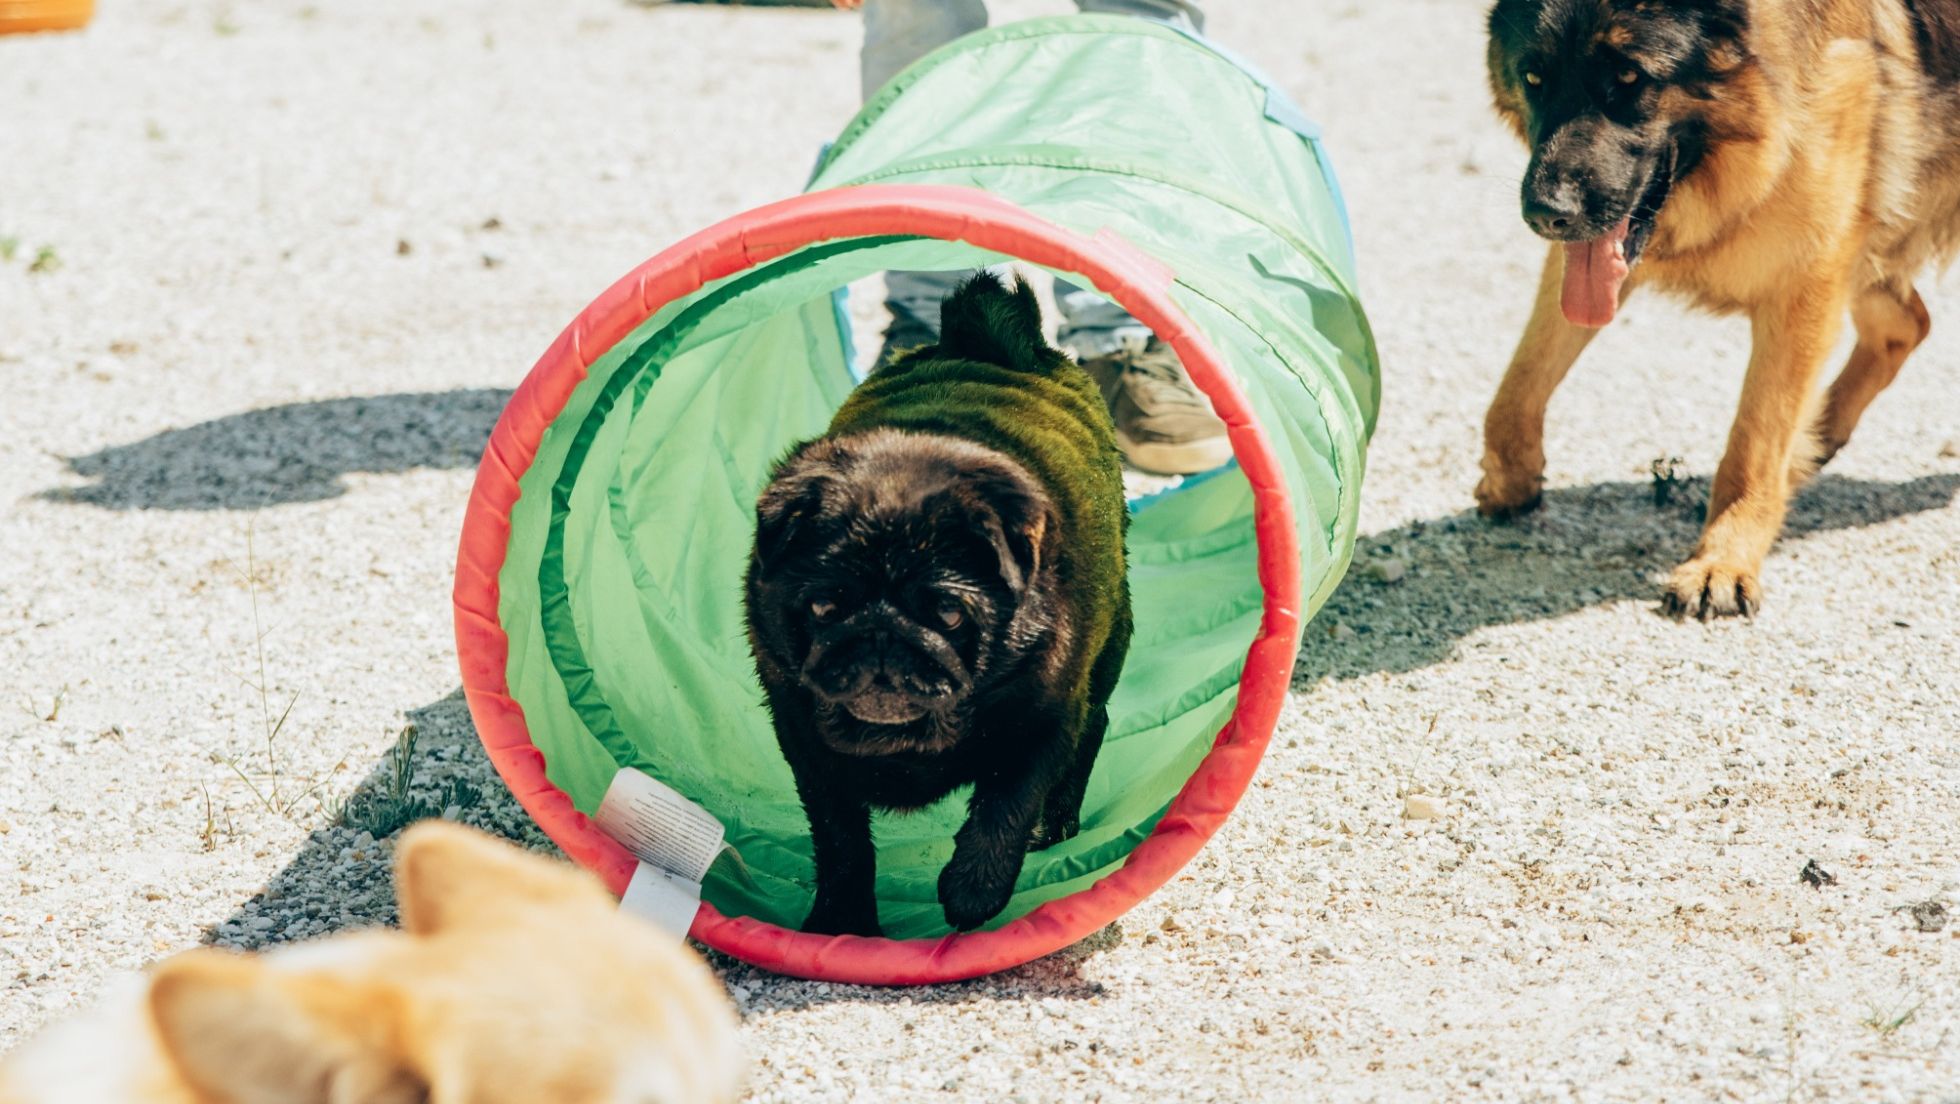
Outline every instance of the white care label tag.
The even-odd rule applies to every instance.
[[[636,855],[643,863],[695,884],[697,900],[700,882],[723,846],[725,831],[721,823],[710,813],[675,790],[634,768],[617,771],[594,818],[602,829]]]
[[[684,879],[643,861],[638,864],[621,901],[621,907],[679,938],[686,938],[700,905],[701,882]]]

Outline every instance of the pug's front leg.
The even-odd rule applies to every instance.
[[[852,791],[833,758],[821,750],[821,737],[805,720],[811,710],[793,698],[771,696],[771,706],[778,725],[779,744],[789,765],[809,823],[816,877],[815,900],[801,930],[816,934],[880,935],[875,888],[876,856],[868,804]]]
[[[810,823],[817,883],[814,905],[803,926],[804,932],[874,936],[880,935],[875,889],[875,848],[871,834],[869,806],[834,793],[818,795],[805,790],[804,801]]]
[[[1108,728],[1107,706],[1099,706],[1092,710],[1067,768],[1048,791],[1041,817],[1028,844],[1028,851],[1044,850],[1075,837],[1080,829],[1080,815],[1087,785]]]
[[[969,805],[969,816],[955,837],[955,850],[940,877],[937,891],[950,926],[962,931],[975,929],[999,914],[1009,901],[1045,804],[1067,763],[1065,741],[1054,741],[1040,751],[1021,773],[985,777],[976,783]]]
[[[955,837],[955,850],[939,878],[938,893],[949,925],[960,932],[975,929],[1001,912],[1007,905],[1024,861],[1028,842],[1041,810],[1043,795],[1032,786],[989,787],[983,782],[975,788],[968,819]]]

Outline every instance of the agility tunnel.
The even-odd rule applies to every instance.
[[[905,985],[978,976],[1035,959],[1098,931],[1170,878],[1220,826],[1250,781],[1280,713],[1303,626],[1346,571],[1379,382],[1374,345],[1355,290],[1352,246],[1337,185],[1313,126],[1266,81],[1202,39],[1135,18],[1072,16],[1006,25],[956,42],[895,77],[829,148],[808,193],[737,216],[675,244],[613,285],[563,332],[526,378],[493,431],[467,511],[454,597],[466,696],[484,744],[517,798],[564,851],[623,893],[637,860],[590,820],[618,770],[642,770],[699,804],[725,827],[727,845],[705,874],[690,933],[705,944],[776,972],[837,981]],[[791,445],[820,433],[855,381],[840,288],[885,270],[963,270],[1009,261],[1044,270],[1115,299],[1174,348],[1228,426],[1236,460],[1219,472],[1132,505],[1129,551],[1136,633],[1075,838],[1029,856],[1012,902],[989,930],[949,934],[935,889],[965,811],[963,791],[924,811],[875,817],[882,939],[798,933],[815,885],[807,822],[766,713],[744,632],[742,580],[753,540],[754,504],[772,465]]]

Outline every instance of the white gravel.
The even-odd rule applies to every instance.
[[[1309,631],[1288,715],[1242,812],[1183,878],[1084,947],[1001,978],[902,993],[792,982],[722,963],[748,1021],[756,1100],[1960,1100],[1960,922],[1929,933],[1907,908],[1937,898],[1960,910],[1960,387],[1960,279],[1928,290],[1942,327],[1794,514],[1756,624],[1675,625],[1654,614],[1655,580],[1692,541],[1703,480],[1657,509],[1646,465],[1673,454],[1704,478],[1723,441],[1746,352],[1746,327],[1641,301],[1582,365],[1552,410],[1549,511],[1512,528],[1468,517],[1481,413],[1524,314],[1538,254],[1514,214],[1518,155],[1483,104],[1479,0],[1386,0],[1334,5],[1219,0],[1214,32],[1276,74],[1327,126],[1355,213],[1371,307],[1387,361],[1387,405],[1371,458],[1360,569]],[[0,868],[0,1047],[87,997],[111,974],[207,938],[247,946],[387,917],[386,844],[328,824],[348,793],[383,789],[396,730],[417,724],[419,793],[473,778],[487,793],[459,815],[521,836],[524,821],[486,775],[458,697],[448,617],[449,566],[475,451],[507,389],[576,310],[616,275],[690,229],[798,189],[817,147],[854,109],[856,20],[827,12],[514,0],[343,0],[333,4],[107,3],[87,35],[0,42],[0,237],[20,241],[0,287]],[[1813,859],[1836,884],[1799,883]],[[268,759],[265,734],[292,701]],[[59,267],[27,271],[42,245]]]

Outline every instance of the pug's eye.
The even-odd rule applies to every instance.
[[[838,606],[834,601],[826,598],[818,598],[811,601],[809,605],[809,612],[813,619],[820,623],[827,623],[835,618],[838,612]]]
[[[938,614],[940,621],[946,629],[951,630],[959,628],[965,622],[965,611],[958,603],[949,602],[943,604],[939,607]]]
[[[1543,86],[1543,79],[1541,75],[1534,71],[1526,71],[1523,75],[1523,79],[1526,84],[1534,88]]]
[[[1623,85],[1630,86],[1639,82],[1643,76],[1637,69],[1629,68],[1620,72],[1618,76],[1619,83]]]

